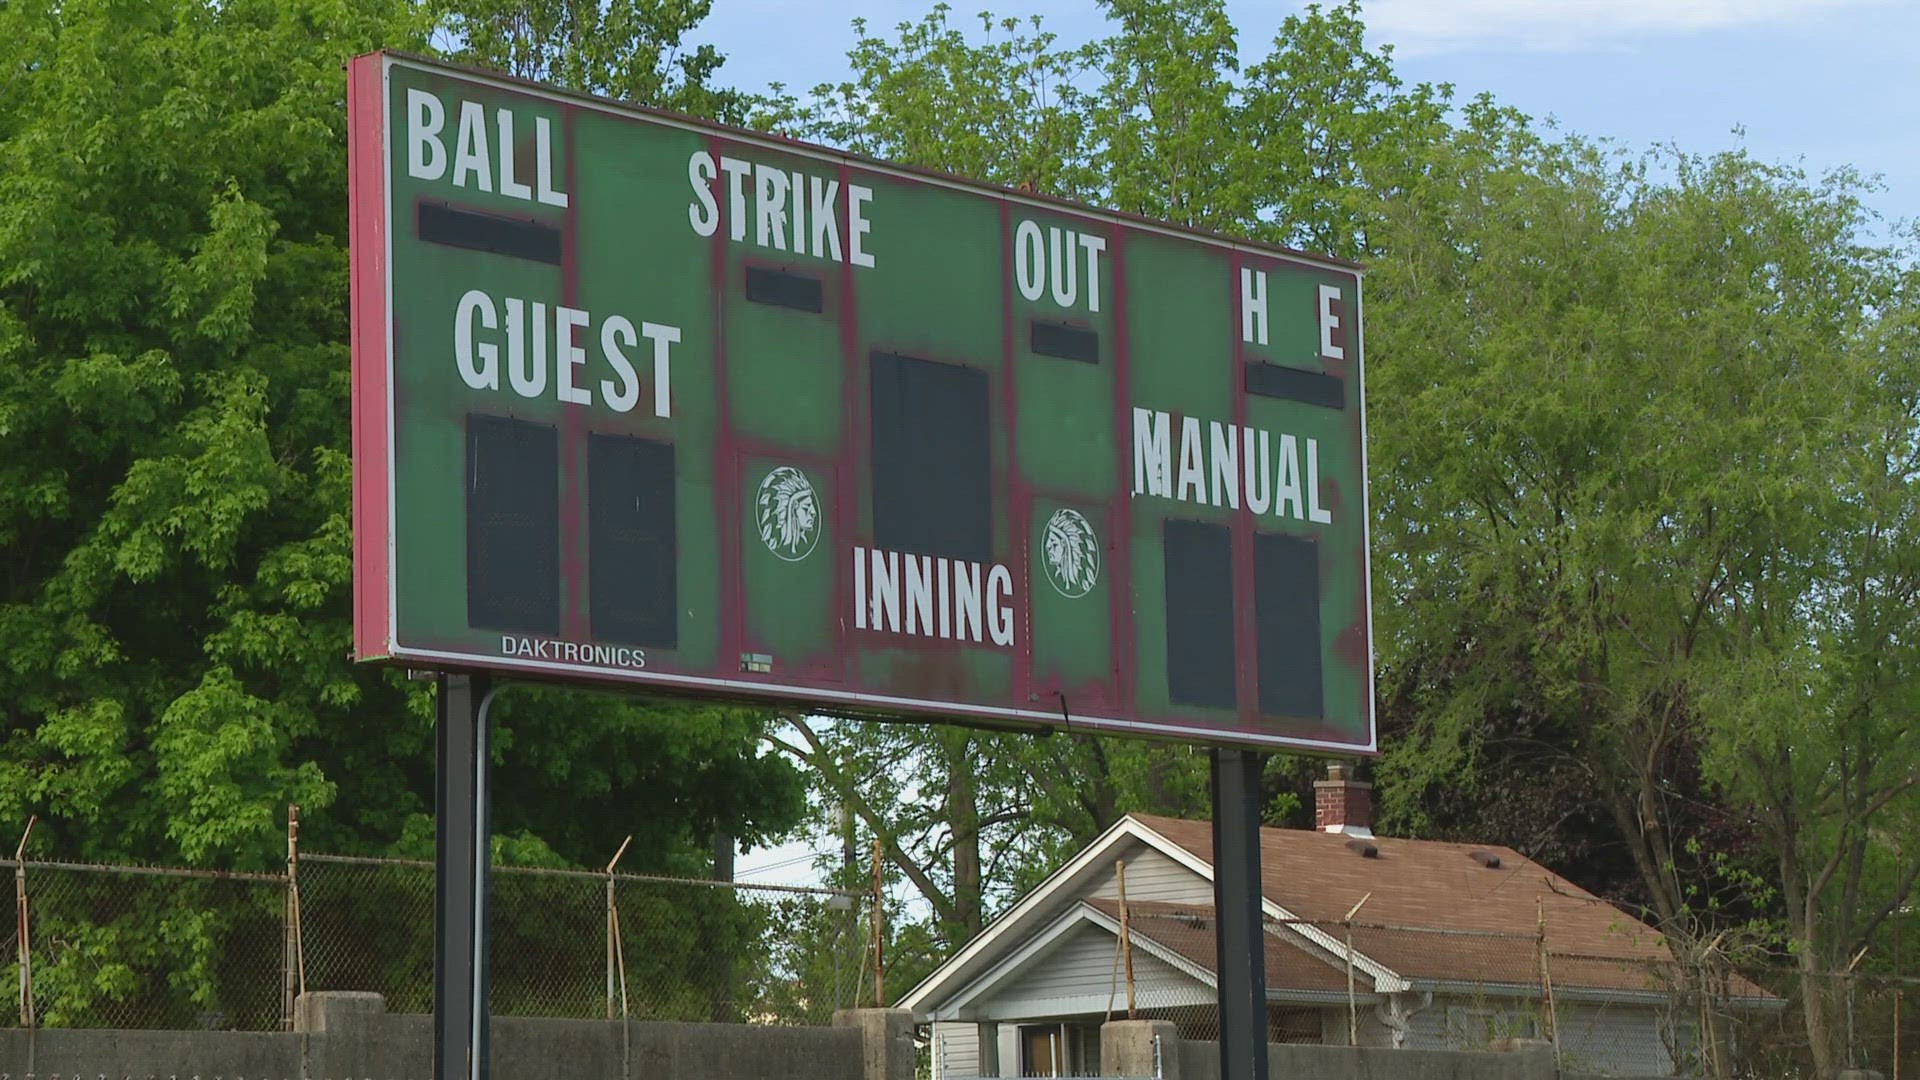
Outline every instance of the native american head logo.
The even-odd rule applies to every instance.
[[[819,539],[820,512],[816,492],[804,473],[791,466],[780,466],[771,470],[759,485],[756,500],[759,535],[771,553],[784,561],[797,562],[811,553]]]
[[[1099,572],[1098,540],[1088,520],[1076,510],[1061,508],[1053,514],[1046,525],[1043,544],[1043,560],[1049,582],[1063,597],[1074,598],[1086,595],[1097,583]]]

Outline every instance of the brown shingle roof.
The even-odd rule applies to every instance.
[[[1366,858],[1351,848],[1349,836],[1314,831],[1261,829],[1262,891],[1268,901],[1340,938],[1339,920],[1364,896],[1371,895],[1352,928],[1355,950],[1407,978],[1537,985],[1540,977],[1536,926],[1544,914],[1547,947],[1556,986],[1622,990],[1662,990],[1672,957],[1661,934],[1507,847],[1375,837],[1369,840],[1378,857]],[[1210,823],[1134,814],[1135,820],[1202,861],[1212,862]],[[1474,851],[1498,856],[1499,868],[1491,869],[1471,856]]]

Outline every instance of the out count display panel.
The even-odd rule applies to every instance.
[[[1374,749],[1359,269],[1349,264],[1191,231],[391,54],[369,54],[350,65],[357,656],[424,669],[491,671],[851,714],[1101,730],[1340,752]]]

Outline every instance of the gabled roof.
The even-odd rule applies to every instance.
[[[1542,918],[1557,989],[1659,994],[1659,969],[1672,959],[1661,934],[1508,847],[1374,837],[1359,841],[1347,835],[1300,830],[1261,829],[1263,913],[1326,954],[1343,954],[1346,931],[1338,924],[1362,897],[1368,897],[1351,930],[1362,990],[1392,992],[1421,984],[1470,983],[1538,987],[1540,973],[1537,935]],[[1120,820],[903,997],[901,1006],[924,1014],[984,974],[1007,951],[1053,924],[1073,906],[1086,902],[1111,915],[1085,894],[1115,860],[1148,846],[1211,882],[1212,835],[1209,822],[1132,814]],[[1135,936],[1148,938],[1212,972],[1212,914],[1190,904],[1184,910],[1190,920],[1206,921],[1204,934],[1175,934],[1155,907],[1128,905],[1148,921],[1136,919]],[[1318,971],[1294,966],[1319,959],[1290,942],[1278,955],[1269,943],[1269,986],[1280,987],[1283,975],[1318,980]]]
[[[1128,904],[1128,930],[1134,942],[1149,941],[1183,958],[1208,975],[1207,985],[1217,985],[1217,939],[1212,906],[1136,902]],[[1264,964],[1269,988],[1329,995],[1343,995],[1347,987],[1344,968],[1337,968],[1303,948],[1296,940],[1270,934],[1265,939]],[[1082,902],[1119,923],[1118,901],[1098,898]]]

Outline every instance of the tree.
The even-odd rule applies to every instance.
[[[1093,121],[1097,131],[1096,162],[1101,174],[1103,200],[1118,209],[1200,228],[1232,229],[1251,220],[1254,198],[1249,172],[1233,167],[1245,144],[1238,131],[1239,101],[1233,79],[1238,70],[1237,35],[1221,0],[1103,0],[1102,6],[1118,31],[1100,46],[1106,82],[1094,100]]]
[[[506,10],[478,2],[441,9],[402,0],[171,0],[0,4],[0,628],[10,649],[0,672],[0,824],[13,836],[37,813],[33,852],[77,859],[269,868],[283,859],[286,804],[303,806],[308,844],[337,851],[419,853],[431,841],[432,684],[350,664],[350,518],[344,60],[381,46],[416,50]],[[802,807],[802,783],[790,762],[757,752],[765,714],[514,686],[498,707],[496,818],[509,857],[599,866],[628,831],[637,834],[626,868],[705,873],[715,830],[755,843],[791,827]],[[67,951],[37,965],[55,1015],[84,1018],[100,999],[148,994],[177,1016],[224,1008],[222,958],[272,912],[221,908],[183,887],[108,920],[87,917],[56,936]],[[514,46],[565,59],[554,73],[596,90],[658,96],[649,103],[722,108],[707,52],[666,63],[704,7],[607,7],[588,56],[542,50],[552,22],[524,24]],[[492,63],[497,40],[474,33],[461,57]],[[57,895],[41,895],[41,918],[63,918]]]
[[[1916,594],[1920,592],[1920,552],[1915,535],[1916,430],[1920,430],[1920,389],[1914,331],[1916,273],[1906,253],[1862,248],[1854,274],[1826,278],[1824,288],[1871,317],[1850,328],[1844,346],[1864,369],[1865,391],[1850,404],[1855,442],[1826,464],[1835,495],[1826,509],[1825,549],[1816,551],[1810,573],[1779,569],[1772,576],[1798,580],[1801,589],[1766,607],[1750,598],[1740,627],[1743,650],[1706,674],[1711,732],[1705,773],[1755,824],[1774,863],[1787,937],[1802,975],[1801,1005],[1816,1068],[1824,1077],[1856,1062],[1834,1019],[1849,977],[1880,932],[1908,903],[1920,873],[1904,848],[1920,810],[1920,755],[1911,726],[1916,713]],[[1842,175],[1819,191],[1827,211],[1848,228],[1855,208],[1851,178]]]
[[[688,48],[685,39],[710,13],[713,0],[432,0],[428,5],[437,15],[435,40],[451,60],[497,69],[522,78],[555,83],[572,89],[737,124],[743,122],[755,105],[752,97],[714,82],[724,57],[709,43]]]
[[[1095,53],[1090,49],[1060,50],[1037,16],[1028,21],[980,15],[982,41],[977,45],[947,20],[951,8],[942,2],[917,23],[900,23],[897,42],[870,35],[864,20],[853,20],[856,42],[847,53],[854,78],[837,85],[816,87],[806,103],[784,93],[759,121],[765,125],[884,159],[948,171],[981,181],[1077,199],[1093,190],[1088,102],[1077,83],[1088,76]]]
[[[128,7],[112,3],[12,4],[1,10],[0,193],[0,549],[0,622],[11,648],[0,686],[0,822],[17,829],[37,811],[36,847],[74,857],[263,867],[277,862],[286,804],[307,809],[311,842],[360,851],[390,846],[431,807],[431,687],[348,663],[350,567],[343,60],[381,45],[421,49],[442,13],[397,0],[283,3],[172,1]],[[753,841],[790,826],[799,808],[799,782],[789,763],[755,753],[761,713],[637,704],[601,696],[516,689],[501,698],[501,828],[538,834],[569,861],[602,862],[635,819],[654,824],[640,857],[691,869],[716,827]],[[680,40],[679,15],[598,46],[629,67]],[[661,92],[685,96],[699,80],[690,74]]]
[[[1763,895],[1727,910],[1710,888],[1729,833],[1776,862],[1792,935],[1810,970],[1846,967],[1846,959],[1818,948],[1817,897],[1837,868],[1862,860],[1877,817],[1913,783],[1904,742],[1835,722],[1898,705],[1880,669],[1857,673],[1849,656],[1902,665],[1903,630],[1875,616],[1899,593],[1904,514],[1886,476],[1913,421],[1888,333],[1887,255],[1862,246],[1858,189],[1844,176],[1823,185],[1736,152],[1703,159],[1671,151],[1623,162],[1576,138],[1546,143],[1475,111],[1459,143],[1427,167],[1425,188],[1389,205],[1386,257],[1375,263],[1370,344],[1377,563],[1386,593],[1406,600],[1381,611],[1386,667],[1401,669],[1420,715],[1388,753],[1392,808],[1408,817],[1435,787],[1468,783],[1502,734],[1490,721],[1521,716],[1556,733],[1546,752],[1587,773],[1635,867],[1641,902],[1689,969],[1723,930],[1766,906]],[[1910,882],[1877,896],[1843,939],[1859,945],[1875,910],[1905,894]],[[1817,1051],[1825,1039],[1812,994],[1807,1021]],[[1812,800],[1833,828],[1797,817]],[[1697,805],[1731,797],[1734,812]]]

